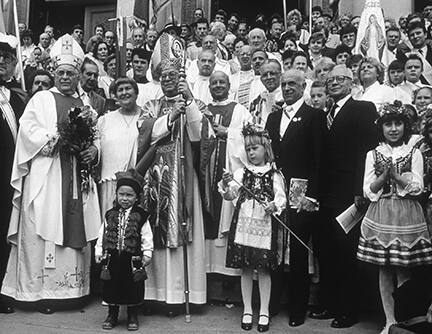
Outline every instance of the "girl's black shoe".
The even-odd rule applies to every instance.
[[[244,316],[251,316],[252,319],[252,314],[248,313],[244,313],[242,316],[241,328],[248,331],[252,329],[252,320],[251,322],[247,322],[247,323],[243,321]]]
[[[268,315],[261,314],[259,317],[259,318],[264,317],[268,319],[268,320],[267,324],[259,324],[259,322],[257,328],[258,332],[265,332],[269,330],[269,324],[270,320]]]

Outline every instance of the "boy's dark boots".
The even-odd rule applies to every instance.
[[[128,306],[127,311],[127,317],[128,315],[127,322],[127,330],[130,331],[135,331],[139,329],[138,314],[138,306]]]
[[[117,324],[118,320],[119,308],[119,306],[116,306],[110,305],[108,311],[108,315],[102,326],[102,328],[106,330],[110,330],[114,328]]]

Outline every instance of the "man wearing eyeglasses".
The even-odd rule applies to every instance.
[[[186,79],[179,74],[180,64],[175,60],[163,60],[161,64],[161,86],[164,97],[145,103],[138,124],[140,133],[139,138],[137,171],[144,173],[140,166],[149,166],[149,177],[144,196],[144,200],[155,213],[149,218],[154,226],[154,262],[148,266],[148,279],[146,283],[146,299],[163,301],[169,304],[180,304],[184,302],[183,285],[178,283],[183,281],[183,261],[181,225],[184,218],[191,230],[190,237],[192,241],[188,243],[190,298],[191,303],[202,304],[206,302],[206,267],[203,218],[196,174],[194,170],[194,158],[192,150],[204,145],[205,138],[200,134],[206,120],[203,116],[206,106],[200,101],[194,99]],[[179,154],[181,125],[184,131],[184,173],[181,167]],[[180,114],[185,114],[185,125],[180,123]],[[155,152],[153,153],[151,143],[155,143]]]
[[[97,155],[97,148],[93,145],[86,149],[79,147],[59,148],[58,122],[67,122],[70,109],[84,105],[76,92],[80,76],[79,70],[84,54],[76,41],[69,35],[63,35],[52,47],[52,56],[56,63],[54,78],[55,87],[35,94],[28,103],[20,120],[20,126],[16,139],[16,153],[12,171],[11,183],[14,189],[13,207],[8,234],[8,240],[12,245],[6,273],[1,292],[19,301],[28,302],[38,301],[39,312],[53,313],[53,300],[79,298],[89,294],[90,257],[91,259],[90,242],[98,237],[98,232],[101,222],[95,181],[90,180],[92,188],[85,194],[81,187],[80,165],[93,163]]]
[[[326,129],[325,116],[322,110],[314,109],[305,103],[304,94],[306,83],[304,72],[297,70],[289,70],[281,75],[281,88],[284,101],[281,107],[279,103],[274,111],[267,117],[266,128],[269,133],[277,167],[281,169],[291,193],[296,190],[300,182],[307,183],[301,196],[296,197],[291,195],[289,208],[287,210],[289,225],[293,231],[303,242],[307,244],[313,231],[316,219],[318,204],[319,171],[321,166],[322,146]],[[309,296],[308,251],[296,238],[290,236],[289,245],[287,241],[288,235],[285,230],[279,238],[283,243],[280,267],[272,273],[272,288],[270,306],[272,314],[276,313],[279,309],[280,300],[285,284],[289,286],[289,325],[295,327],[304,324]],[[285,272],[289,262],[289,273]]]
[[[318,237],[318,252],[320,264],[320,273],[323,309],[316,312],[311,312],[311,317],[319,319],[327,319],[334,318],[330,327],[339,328],[349,328],[357,322],[358,288],[357,282],[358,274],[356,267],[356,252],[360,229],[359,225],[355,227],[346,235],[335,219],[341,213],[354,203],[358,209],[364,209],[366,202],[363,196],[363,178],[366,153],[371,149],[376,147],[377,141],[374,122],[377,117],[376,109],[373,103],[353,100],[351,93],[353,74],[345,65],[336,65],[327,77],[326,84],[329,95],[335,102],[327,115],[327,123],[328,131],[323,150],[323,157],[320,193],[320,219]]]
[[[276,60],[272,59],[273,60],[268,60],[260,67],[260,75],[261,81],[265,88],[265,90],[256,98],[252,102],[249,109],[253,116],[255,123],[265,126],[268,116],[272,112],[272,108],[275,103],[282,100],[282,93],[280,85],[281,79],[281,73],[282,71],[280,63]]]
[[[0,155],[2,159],[0,166],[0,200],[2,211],[0,222],[0,290],[5,273],[10,247],[7,241],[7,237],[10,217],[12,209],[12,205],[13,189],[10,184],[10,179],[13,163],[18,124],[18,121],[24,110],[27,97],[25,93],[16,87],[16,81],[12,78],[17,62],[16,53],[17,41],[15,37],[0,34],[0,113],[3,115],[0,118]],[[11,313],[14,311],[12,305],[11,300],[4,295],[0,295],[0,313]]]

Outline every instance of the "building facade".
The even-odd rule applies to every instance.
[[[30,26],[36,35],[41,33],[45,25],[49,24],[55,26],[57,35],[69,32],[75,24],[80,24],[84,27],[85,39],[93,35],[93,27],[97,24],[102,24],[108,29],[114,29],[115,23],[109,19],[116,17],[117,3],[133,2],[135,0],[17,0],[20,21],[25,22]],[[174,16],[179,23],[191,23],[193,19],[193,9],[198,7],[203,9],[207,17],[212,17],[217,9],[222,8],[229,13],[236,12],[252,21],[259,12],[268,16],[275,12],[283,15],[283,0],[270,0],[262,1],[240,0],[173,0]],[[423,8],[428,0],[381,0],[385,15],[397,19],[401,16]],[[363,9],[364,1],[360,0],[340,0],[338,11],[342,14],[360,15]],[[308,14],[310,1],[306,0],[286,0],[287,11],[296,8]],[[329,11],[329,0],[312,0],[312,5],[320,5],[325,11]],[[151,7],[148,16],[152,17]],[[161,16],[160,21],[168,18]],[[151,1],[149,0],[136,0],[140,1]]]

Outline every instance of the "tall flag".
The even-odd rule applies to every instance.
[[[380,61],[382,60],[386,45],[386,37],[383,13],[381,7],[380,0],[366,0],[364,8],[361,17],[357,34],[356,44],[354,53],[375,58]]]
[[[149,8],[149,1],[152,1],[150,0],[135,0],[134,3],[133,13],[133,17],[139,22],[148,26]]]
[[[117,18],[123,18],[126,20],[126,24],[129,28],[126,38],[131,38],[131,31],[136,27],[140,25],[144,25],[148,26],[149,12],[149,2],[153,0],[117,0]]]
[[[150,9],[151,11],[152,23],[154,24],[156,31],[161,31],[164,27],[167,22],[171,22],[173,17],[173,0],[150,0],[152,5]]]
[[[332,21],[335,22],[336,22],[338,18],[339,14],[339,4],[340,0],[329,0],[329,6],[332,11],[332,16],[333,14]]]

